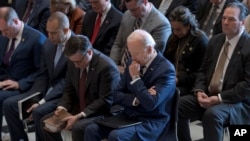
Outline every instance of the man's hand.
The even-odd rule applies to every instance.
[[[67,130],[71,130],[72,128],[72,127],[78,119],[78,116],[76,115],[72,116],[69,116],[63,119],[62,121],[66,121],[67,123],[66,127],[63,129]]]
[[[33,104],[29,109],[28,107],[27,113],[30,113],[31,112],[39,106],[39,105],[40,104],[37,103]]]
[[[155,96],[157,93],[155,89],[155,86],[152,86],[152,87],[148,89],[148,91],[150,94],[151,95]]]
[[[140,73],[139,74],[140,68],[140,64],[135,61],[132,61],[132,62],[129,67],[129,70],[131,78],[133,78],[135,76],[139,75]]]
[[[55,116],[59,116],[60,111],[65,110],[62,108],[57,108],[54,113]]]
[[[19,85],[17,81],[14,81],[9,79],[7,80],[1,81],[0,84],[0,89],[1,87],[3,91],[4,90],[17,89],[15,90],[19,89]]]
[[[213,96],[209,97],[203,92],[197,92],[197,98],[200,105],[202,107],[206,109],[207,109],[211,107],[220,103],[218,96]]]

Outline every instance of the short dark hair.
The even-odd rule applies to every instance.
[[[200,30],[198,26],[199,26],[198,22],[195,17],[188,8],[187,8],[183,6],[179,6],[177,7],[170,13],[169,18],[170,21],[176,21],[181,23],[185,26],[190,26],[190,30],[191,34],[197,36],[195,35],[200,35],[202,31]]]
[[[226,7],[226,8],[231,7],[238,8],[240,10],[239,19],[240,21],[241,19],[241,21],[245,19],[247,15],[247,11],[248,13],[246,6],[240,2],[230,2],[232,3],[228,3]]]
[[[88,51],[86,50],[92,49],[92,46],[89,40],[86,36],[82,35],[74,35],[73,37],[72,35],[66,43],[64,53],[67,56],[71,56],[77,53],[78,52],[83,53],[81,54],[85,54]]]

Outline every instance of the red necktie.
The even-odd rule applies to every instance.
[[[93,44],[96,38],[100,28],[101,24],[101,20],[102,14],[98,14],[97,20],[96,20],[93,33],[91,39],[91,43]]]
[[[6,66],[9,66],[9,62],[13,52],[15,49],[15,42],[16,38],[14,38],[11,40],[11,44],[9,49],[5,54],[3,61]]]
[[[33,0],[28,0],[28,3],[24,14],[22,18],[23,22],[25,22],[25,24],[28,20],[33,8]]]
[[[83,111],[85,107],[85,103],[86,105],[85,100],[85,86],[87,75],[86,69],[85,68],[82,72],[81,78],[79,80],[79,99],[80,107],[80,111]]]

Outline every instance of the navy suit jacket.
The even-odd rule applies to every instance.
[[[49,10],[50,1],[48,0],[34,0],[34,4],[32,12],[27,22],[28,25],[40,31],[45,35],[47,35],[46,26],[47,21],[49,16],[50,16],[50,8]],[[27,7],[27,0],[16,0],[13,6],[17,13],[21,20]]]
[[[87,75],[87,81],[85,85],[85,103],[87,106],[83,111],[87,117],[109,113],[109,107],[112,101],[112,98],[109,92],[115,89],[120,79],[120,74],[117,67],[113,61],[108,57],[97,50],[93,49],[93,57],[89,65]],[[67,71],[66,78],[66,82],[63,94],[63,96],[58,105],[64,107],[73,114],[80,112],[79,109],[80,108],[79,101],[79,85],[80,73],[80,69],[75,67],[73,63],[69,61]]]
[[[143,123],[135,126],[136,131],[141,140],[148,141],[155,141],[163,131],[164,129],[168,129],[170,119],[174,93],[175,93],[175,70],[173,65],[159,53],[147,69],[142,78],[138,80],[133,84],[130,83],[132,80],[127,66],[126,69],[118,86],[116,90],[112,92],[114,99],[114,104],[119,104],[125,108],[124,112],[128,115],[139,119],[143,121]],[[153,87],[154,85],[157,95],[155,96],[150,95],[148,91],[149,88]],[[141,103],[137,106],[133,106],[132,104],[136,97]]]
[[[111,47],[113,44],[117,34],[120,24],[122,17],[122,13],[113,6],[111,6],[111,8],[107,14],[106,18],[104,19],[103,23],[100,28],[99,32],[93,45],[94,48],[109,56],[111,48]],[[83,23],[82,34],[86,36],[90,39],[91,39],[94,29],[97,13],[95,12],[92,9],[88,11],[87,12],[84,18]]]
[[[5,69],[3,66],[2,58],[3,58],[6,51],[8,45],[9,39],[0,35],[0,41],[1,45],[0,50],[0,67],[1,65],[0,72],[0,81],[7,79],[18,81],[20,88],[21,91],[25,91],[28,90],[36,78],[37,77],[40,66],[41,49],[46,38],[43,34],[36,30],[26,25],[24,25],[24,27],[21,40],[17,47],[14,51],[11,58],[9,67]]]
[[[38,77],[29,91],[30,95],[31,94],[35,92],[42,92],[44,97],[43,98],[47,101],[49,101],[60,98],[62,95],[65,82],[66,71],[67,67],[67,60],[66,55],[62,54],[55,68],[54,65],[54,59],[56,54],[57,46],[57,45],[52,43],[48,38],[45,42],[42,52],[41,63],[40,72]],[[50,87],[53,87],[52,91],[46,95],[47,91]]]
[[[230,110],[235,116],[230,117],[230,123],[239,124],[250,124],[250,112],[249,114],[250,108],[250,57],[249,59],[250,53],[250,47],[249,49],[250,37],[245,31],[241,36],[239,40],[233,53],[225,73],[222,89],[221,96],[223,103],[233,104],[242,102],[242,111],[236,111]],[[198,75],[194,86],[194,90],[197,89],[203,90],[210,96],[211,96],[208,91],[208,88],[217,63],[217,59],[219,58],[220,51],[226,38],[225,34],[220,33],[211,38],[208,44],[208,48]],[[247,115],[241,119],[240,116],[245,116],[243,115]]]

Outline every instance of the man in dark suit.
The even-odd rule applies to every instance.
[[[40,121],[43,116],[49,113],[53,112],[57,105],[59,98],[61,98],[65,81],[66,70],[67,66],[67,59],[62,53],[62,52],[67,41],[71,36],[71,32],[69,28],[69,23],[68,19],[66,15],[60,12],[57,12],[49,17],[47,24],[47,31],[49,36],[44,45],[42,54],[40,71],[39,76],[34,83],[29,91],[21,95],[16,96],[10,98],[5,101],[3,105],[4,109],[4,113],[10,133],[12,141],[18,141],[22,139],[24,140],[28,140],[27,134],[25,133],[22,121],[19,118],[17,102],[22,99],[36,92],[41,92],[43,95],[43,97],[38,103],[34,104],[29,108],[27,110],[32,113],[32,119],[34,120],[36,137],[36,141],[41,141],[45,140],[42,134],[42,130],[40,125]],[[56,32],[58,34],[52,34]]]
[[[118,104],[124,107],[123,115],[127,118],[132,118],[143,121],[142,123],[137,125],[115,129],[103,126],[99,126],[96,124],[92,124],[86,127],[85,136],[85,141],[98,141],[104,138],[106,138],[111,141],[117,140],[144,141],[157,141],[164,129],[168,129],[172,106],[173,98],[175,91],[175,70],[173,65],[158,52],[156,51],[154,47],[156,43],[151,35],[146,31],[138,29],[131,33],[128,37],[127,41],[128,49],[131,55],[132,60],[128,61],[126,69],[118,86],[115,90],[111,92],[114,97],[114,104]]]
[[[193,14],[196,14],[197,5],[197,1],[199,0],[171,0],[173,1],[169,0],[148,0],[153,3],[155,7],[161,11],[167,18],[171,12],[172,11],[177,7],[182,5],[183,6],[187,7]],[[169,5],[168,6],[170,7],[165,8],[165,9],[161,7],[166,7],[166,5],[162,4],[166,1],[171,1]],[[162,11],[163,10],[165,11]]]
[[[91,41],[93,40],[92,44],[93,48],[97,49],[106,55],[109,56],[111,48],[113,44],[116,37],[122,16],[122,13],[113,6],[111,5],[110,0],[105,0],[104,2],[100,2],[103,0],[99,0],[98,2],[91,0],[90,0],[91,6],[92,4],[92,9],[88,11],[87,12],[84,18],[83,23],[82,34],[88,37]],[[94,31],[96,30],[95,27],[96,20],[100,14],[102,15],[101,22],[102,20],[100,28],[99,26],[99,31],[96,36],[95,39],[91,39],[93,38]]]
[[[242,124],[250,124],[250,69],[250,47],[249,49],[250,37],[244,30],[244,22],[246,15],[246,9],[242,3],[238,2],[234,2],[227,5],[222,17],[222,29],[223,33],[216,35],[209,40],[208,48],[194,86],[193,90],[194,94],[181,97],[179,103],[178,135],[179,141],[191,141],[189,126],[189,119],[201,119],[203,128],[204,137],[204,141],[219,141],[223,140],[224,127],[233,124],[239,125]]]
[[[65,129],[70,129],[72,132],[72,137],[73,141],[84,141],[84,132],[85,128],[88,124],[93,122],[104,115],[109,113],[109,107],[112,101],[112,98],[109,92],[114,89],[117,85],[120,79],[120,75],[118,70],[115,64],[109,57],[94,49],[93,49],[91,44],[87,37],[82,35],[72,36],[66,43],[64,54],[69,58],[66,78],[66,82],[62,99],[61,99],[55,112],[51,114],[44,117],[44,119],[52,115],[58,115],[59,112],[64,109],[71,113],[73,115],[67,117],[63,120],[67,122]],[[62,139],[59,133],[51,133],[45,130],[45,137],[47,141],[61,141]]]
[[[27,19],[25,22],[25,23],[34,28],[40,31],[46,35],[47,35],[46,28],[46,23],[50,14],[50,9],[49,4],[50,6],[50,0],[15,0],[15,1],[12,6],[16,11],[17,12],[20,19],[24,19],[24,17],[26,16],[24,15],[28,15]],[[28,8],[29,2],[32,2],[32,8],[29,15],[24,12],[29,12],[29,6]]]
[[[18,18],[17,14],[13,8],[7,7],[2,7],[0,10],[0,31],[3,33],[0,37],[1,48],[0,49],[0,109],[0,127],[2,127],[2,102],[6,99],[13,96],[17,95],[28,90],[37,77],[40,66],[40,59],[42,46],[46,38],[43,34],[36,30],[26,25]]]

